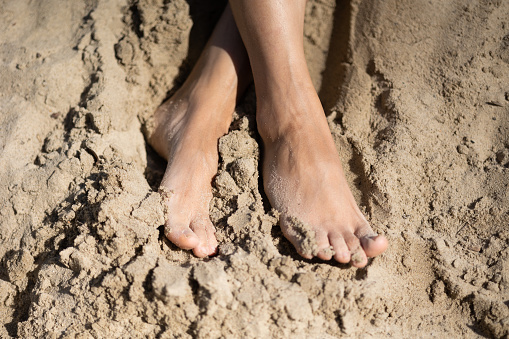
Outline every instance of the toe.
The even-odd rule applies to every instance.
[[[303,239],[296,233],[291,231],[291,229],[286,226],[284,222],[282,222],[281,227],[282,232],[286,239],[290,241],[295,248],[299,255],[306,259],[312,259],[313,257],[312,251],[308,250],[305,250],[302,245],[302,243]]]
[[[335,253],[334,255],[334,259],[339,262],[342,263],[346,264],[346,263],[350,262],[350,252],[347,246],[343,237],[342,236],[333,234],[334,235],[329,235],[330,242],[332,246]]]
[[[198,245],[200,241],[197,235],[184,223],[167,223],[165,226],[165,234],[168,239],[173,243],[180,248],[185,249],[190,249],[194,248]]]
[[[388,246],[388,242],[386,238],[382,235],[377,235],[373,230],[367,222],[361,226],[357,228],[355,234],[360,240],[363,249],[367,257],[374,257],[382,253],[386,250]]]
[[[204,257],[215,254],[217,250],[217,241],[215,237],[214,228],[210,220],[200,218],[191,223],[191,227],[199,239],[199,243],[193,249],[194,254],[198,257]]]
[[[329,239],[326,233],[318,233],[318,231],[316,235],[317,251],[317,257],[318,257],[323,260],[331,260],[332,257],[334,253],[332,249],[330,244]]]
[[[360,241],[365,253],[369,257],[374,257],[382,253],[386,250],[388,246],[388,242],[386,237],[382,235],[376,236],[366,236],[361,238]]]
[[[348,233],[343,236],[351,255],[351,262],[352,266],[357,267],[364,267],[367,263],[367,258],[365,253],[362,247],[359,239],[352,233]]]
[[[206,226],[207,237],[208,251],[209,255],[213,255],[217,253],[218,249],[218,244],[217,239],[215,235],[215,229],[212,223],[211,223],[209,219],[208,222]]]

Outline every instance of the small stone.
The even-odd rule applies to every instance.
[[[472,285],[478,287],[480,287],[481,286],[483,282],[480,279],[474,278],[471,282]]]
[[[500,291],[499,286],[498,284],[491,281],[489,281],[488,283],[487,281],[486,289],[488,289],[490,291],[494,292],[498,292]]]
[[[220,255],[229,256],[235,253],[236,249],[235,245],[233,243],[229,242],[228,243],[224,243],[219,245],[219,251]]]
[[[492,281],[497,284],[501,282],[502,278],[502,273],[498,272],[496,272],[491,280]]]
[[[496,153],[496,159],[497,163],[501,164],[501,165],[505,163],[508,159],[508,152],[506,151],[500,151]]]
[[[481,246],[477,244],[472,244],[468,246],[467,249],[474,252],[480,252],[481,248]]]
[[[60,261],[67,267],[72,270],[76,272],[83,270],[87,271],[91,270],[94,265],[94,261],[89,257],[84,254],[77,249],[72,247],[70,247],[60,252]]]
[[[59,220],[61,220],[65,222],[69,222],[75,219],[75,211],[69,208],[70,209],[65,209],[61,211],[60,212],[58,215]]]
[[[108,143],[104,141],[101,137],[97,136],[93,136],[92,138],[86,139],[84,145],[84,149],[92,155],[95,161],[97,161],[103,154],[108,145]]]
[[[43,151],[47,153],[51,152],[56,151],[62,147],[63,141],[63,135],[59,135],[61,134],[57,132],[51,132],[46,138],[43,147]]]
[[[452,263],[452,265],[454,268],[458,268],[462,265],[459,264],[459,259],[455,259]]]
[[[460,154],[468,154],[469,152],[469,148],[465,145],[461,145],[457,146],[457,152]]]
[[[121,64],[126,65],[130,64],[132,61],[134,57],[134,48],[132,44],[124,38],[116,44],[114,46],[116,58],[120,61]]]
[[[95,162],[95,159],[92,154],[89,153],[85,151],[81,151],[79,154],[79,158],[81,167],[84,173],[89,173],[91,170]]]

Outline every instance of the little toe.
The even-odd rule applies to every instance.
[[[300,237],[297,233],[292,231],[291,228],[287,227],[284,222],[282,222],[281,227],[283,234],[287,240],[289,240],[295,248],[299,255],[306,259],[312,259],[313,257],[313,252],[311,249],[305,248],[304,247],[302,243],[303,241],[302,237]]]
[[[388,246],[388,242],[386,237],[382,235],[376,236],[365,236],[360,239],[362,247],[363,247],[364,251],[368,257],[374,257],[382,253],[386,250]]]
[[[334,255],[334,259],[339,262],[342,263],[346,264],[346,263],[350,262],[350,252],[347,246],[343,237],[335,235],[331,235],[329,236],[330,242],[331,244],[335,253]]]
[[[179,226],[172,226],[166,223],[165,228],[165,234],[168,239],[173,243],[180,248],[188,250],[194,248],[198,245],[200,241],[197,235],[188,227],[183,225]]]
[[[306,259],[312,259],[313,257],[313,251],[302,246],[301,241],[295,238],[293,238],[287,237],[287,238],[292,244],[295,248],[298,254],[302,257]]]
[[[303,251],[300,247],[297,247],[294,245],[296,249],[298,254],[302,257],[306,259],[311,259],[313,258],[313,254],[312,253],[307,251]]]

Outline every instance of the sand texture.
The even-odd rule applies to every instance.
[[[310,0],[306,6],[305,47],[312,77],[326,111],[331,130],[355,197],[376,231],[389,237],[390,249],[363,269],[317,260],[302,260],[279,230],[277,213],[272,212],[263,190],[259,169],[261,147],[255,124],[255,97],[252,87],[236,109],[231,129],[219,142],[220,161],[210,211],[221,249],[215,258],[199,259],[169,243],[164,236],[164,214],[157,188],[166,165],[144,141],[142,124],[185,78],[199,54],[225,3],[215,1],[153,0],[116,0],[56,1],[0,0],[0,303],[0,338],[260,338],[509,337],[509,0],[349,0]]]

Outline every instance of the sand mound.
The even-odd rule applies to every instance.
[[[163,234],[163,213],[157,187],[166,164],[143,141],[142,123],[187,75],[225,4],[208,1],[37,1],[2,1],[0,35],[0,120],[0,319],[0,337],[249,337],[446,337],[509,336],[509,21],[509,2],[503,1],[308,1],[304,45],[312,76],[327,112],[329,124],[356,197],[377,232],[387,234],[391,248],[363,270],[329,262],[301,260],[282,235],[262,190],[258,167],[260,151],[254,118],[254,94],[252,88],[237,108],[231,130],[219,143],[221,159],[210,210],[220,244],[220,255],[202,261],[168,243]]]

